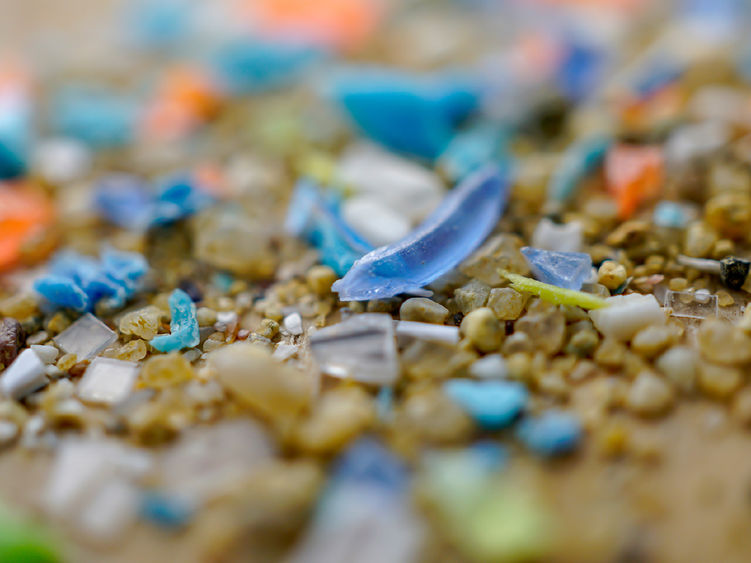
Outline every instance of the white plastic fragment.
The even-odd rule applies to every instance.
[[[277,345],[277,346],[272,355],[273,358],[278,360],[283,361],[292,357],[297,353],[299,349],[299,345],[281,343]]]
[[[410,221],[401,214],[387,206],[378,198],[371,196],[357,196],[347,199],[342,206],[342,215],[346,223],[350,226],[366,240],[375,247],[386,245],[401,239],[408,235],[411,229]]]
[[[608,306],[588,312],[596,328],[604,335],[619,340],[627,340],[634,336],[640,329],[650,325],[663,325],[666,321],[665,315],[654,295],[635,294],[615,296],[606,299]]]
[[[288,315],[284,318],[283,322],[283,326],[286,331],[293,335],[297,336],[303,334],[302,318],[301,318],[300,314],[295,312]]]
[[[82,143],[74,139],[66,138],[53,138],[40,141],[34,155],[35,170],[43,177],[51,183],[65,183],[77,180],[89,172],[92,160],[91,151]]]
[[[580,252],[583,240],[583,225],[578,221],[573,221],[563,224],[557,224],[547,218],[543,218],[538,223],[532,236],[532,246],[541,249],[560,252]]]
[[[470,375],[479,379],[502,379],[507,377],[508,373],[508,368],[505,359],[499,354],[490,354],[476,361],[470,366],[469,371]]]
[[[68,353],[75,354],[78,360],[88,359],[98,354],[117,340],[117,335],[104,324],[88,312],[72,324],[65,330],[54,338],[55,343]]]
[[[360,382],[384,385],[392,385],[399,375],[393,318],[387,314],[370,313],[355,315],[337,324],[319,330],[311,334],[309,340],[312,352],[321,371],[335,377],[350,378]]]
[[[31,345],[30,347],[39,357],[45,364],[50,364],[54,362],[57,358],[59,354],[59,351],[56,347],[47,345]]]
[[[428,341],[445,342],[451,344],[459,343],[459,327],[442,325],[412,321],[395,321],[396,331],[397,337],[409,337]]]
[[[42,361],[38,355],[31,349],[27,349],[22,352],[0,376],[0,392],[7,397],[19,400],[47,384],[48,382],[45,372],[46,365]]]
[[[136,363],[109,358],[97,357],[88,367],[77,387],[78,397],[85,402],[111,405],[122,402],[129,396],[138,375],[138,367]]]

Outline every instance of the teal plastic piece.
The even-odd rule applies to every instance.
[[[195,305],[187,293],[179,289],[175,289],[170,296],[169,303],[171,315],[170,334],[157,336],[151,340],[151,345],[159,351],[167,353],[197,346],[200,341],[199,328],[196,315],[196,309]]]

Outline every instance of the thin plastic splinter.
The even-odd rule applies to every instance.
[[[526,277],[501,270],[498,272],[511,282],[511,287],[520,292],[531,293],[538,296],[545,301],[555,304],[577,306],[587,309],[598,309],[608,306],[608,301],[589,293],[562,288],[531,279]]]
[[[344,301],[358,301],[389,298],[399,294],[412,292],[430,283],[457,265],[484,240],[496,224],[505,206],[508,196],[508,184],[506,175],[496,166],[488,166],[471,175],[450,193],[438,208],[415,230],[408,236],[400,241],[377,249],[358,260],[344,277],[333,284],[332,289]]]
[[[175,289],[170,296],[169,301],[171,316],[170,330],[172,334],[155,336],[151,341],[151,345],[156,349],[162,352],[170,352],[193,347],[199,344],[200,338],[195,306],[188,294],[179,289]]]

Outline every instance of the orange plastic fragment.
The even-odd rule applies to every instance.
[[[23,245],[51,225],[54,218],[54,207],[48,198],[40,192],[24,186],[14,186],[7,184],[0,184],[0,270],[8,269],[18,263],[21,256]]]
[[[293,39],[301,39],[344,49],[356,47],[368,39],[374,32],[383,14],[384,9],[383,2],[378,0],[246,0],[245,6],[250,18],[261,32]]]
[[[611,149],[606,157],[605,170],[608,189],[616,199],[618,210],[618,214],[621,219],[629,219],[643,202],[658,195],[662,183],[663,167],[663,154],[660,147],[652,146],[638,146],[618,144]]]

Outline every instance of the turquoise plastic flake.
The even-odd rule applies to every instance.
[[[455,379],[445,383],[444,391],[470,415],[484,429],[498,429],[510,425],[524,409],[527,403],[528,395],[526,388],[518,382],[504,381],[477,381],[466,379]]]
[[[171,315],[170,334],[157,336],[151,340],[151,345],[159,351],[167,353],[197,346],[200,341],[199,328],[196,316],[196,307],[187,293],[179,289],[175,289],[170,296],[169,303]]]

